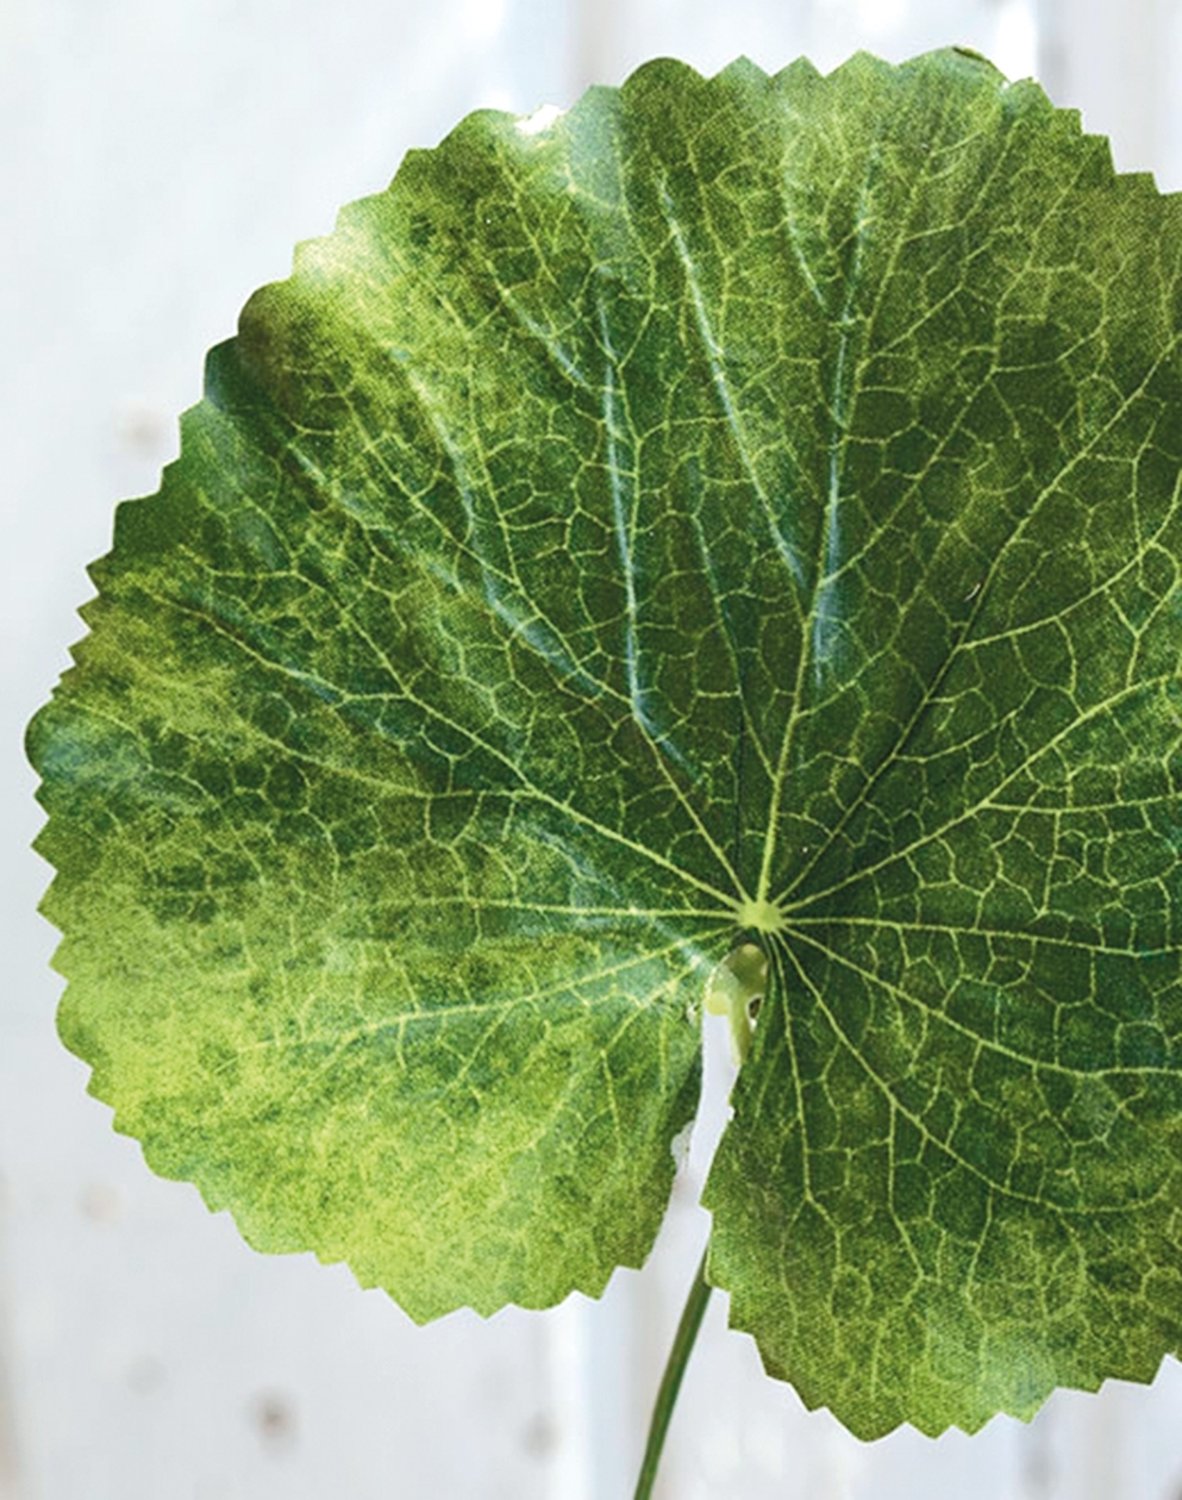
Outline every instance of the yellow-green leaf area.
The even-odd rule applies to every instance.
[[[861,54],[826,79],[801,62],[772,77],[743,62],[710,79],[661,61],[555,117],[470,116],[437,150],[410,154],[389,190],[345,209],[332,237],[300,247],[292,278],[251,298],[235,339],[217,348],[158,495],[122,505],[74,666],[29,732],[50,819],[39,845],[59,871],[45,909],[63,931],[61,1032],[157,1171],[193,1180],[260,1247],[343,1259],[422,1319],[458,1306],[547,1305],[643,1260],[666,1207],[676,1137],[696,1108],[702,1003],[728,1013],[745,1060],[705,1199],[714,1216],[709,1271],[773,1372],[868,1438],[907,1421],[928,1432],[1034,1410],[1054,1386],[1148,1377],[1182,1342],[1182,989],[1179,900],[1182,209],[1144,177],[1115,176],[1107,148],[1029,83],[1010,84],[975,55],[949,50],[894,68]]]

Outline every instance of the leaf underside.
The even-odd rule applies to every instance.
[[[546,1305],[644,1260],[669,1196],[672,1139],[694,1115],[699,1081],[698,1007],[712,970],[740,940],[763,945],[770,982],[705,1197],[714,1219],[709,1271],[773,1372],[863,1436],[1030,1414],[1054,1386],[1148,1377],[1181,1342],[1179,627],[1182,208],[1145,178],[1114,176],[1107,147],[1029,83],[1009,84],[979,59],[949,50],[893,68],[862,54],[825,79],[802,61],[771,78],[743,61],[710,80],[663,60],[555,118],[471,115],[436,150],[409,154],[390,190],[344,209],[334,235],[299,248],[292,278],[251,298],[236,339],[217,348],[158,495],[122,505],[73,668],[29,731],[49,821],[38,845],[59,871],[44,909],[63,932],[61,1033],[157,1172],[190,1180],[259,1247],[343,1259],[422,1320],[459,1306]]]

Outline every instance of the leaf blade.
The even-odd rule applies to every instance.
[[[941,52],[894,69],[862,54],[825,80],[801,63],[772,78],[740,63],[711,80],[662,61],[539,128],[486,112],[406,163],[389,191],[346,209],[333,236],[300,248],[293,278],[252,298],[235,341],[212,353],[205,402],[184,418],[182,456],[152,499],[123,505],[76,667],[30,733],[51,819],[41,846],[60,870],[46,910],[65,929],[63,1032],[160,1170],[194,1177],[257,1243],[342,1257],[424,1318],[456,1305],[544,1304],[644,1258],[670,1188],[670,1140],[690,1119],[699,1074],[693,1021],[710,973],[746,935],[768,951],[771,982],[705,1199],[715,1215],[710,1267],[770,1368],[867,1437],[907,1420],[927,1431],[1032,1409],[1053,1385],[1148,1373],[1182,1337],[1173,1230],[1179,1203],[1178,669],[1180,209],[1144,180],[1121,178],[1075,119],[969,56]]]

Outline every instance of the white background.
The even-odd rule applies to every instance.
[[[1170,0],[764,0],[431,0],[0,0],[0,453],[3,459],[2,633],[3,997],[0,1001],[0,1496],[5,1500],[399,1500],[416,1497],[611,1500],[629,1496],[651,1395],[706,1226],[695,1199],[726,1089],[712,1044],[708,1114],[657,1249],[644,1273],[619,1272],[598,1305],[576,1297],[549,1315],[506,1312],[486,1323],[463,1313],[418,1330],[385,1297],[306,1257],[261,1258],[242,1245],[226,1216],[208,1216],[192,1188],[155,1179],[85,1090],[85,1070],[56,1043],[52,1019],[60,982],[47,969],[55,935],[33,911],[48,871],[27,847],[40,821],[20,745],[24,722],[49,691],[81,627],[73,611],[90,593],[83,565],[107,549],[115,500],[151,490],[176,444],[175,414],[198,398],[203,350],[231,333],[237,309],[254,286],[286,274],[292,242],[327,231],[339,204],[385,185],[407,147],[432,143],[471,108],[568,104],[589,81],[618,82],[645,57],[672,52],[711,72],[742,51],[773,70],[803,51],[827,68],[861,45],[893,58],[954,41],[978,47],[1014,77],[1038,72],[1058,102],[1083,107],[1087,127],[1113,135],[1119,167],[1156,170],[1162,188],[1182,187],[1182,26]],[[751,1343],[725,1329],[725,1299],[716,1296],[685,1387],[662,1475],[665,1500],[925,1500],[1177,1500],[1182,1494],[1182,1369],[1169,1361],[1151,1390],[1109,1384],[1098,1397],[1059,1394],[1029,1429],[1001,1417],[973,1441],[954,1433],[934,1443],[907,1431],[865,1446],[762,1375]]]

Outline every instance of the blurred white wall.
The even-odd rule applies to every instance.
[[[151,490],[176,445],[175,414],[198,398],[203,350],[232,331],[237,309],[255,285],[285,275],[294,241],[327,231],[340,204],[384,185],[407,147],[431,143],[471,108],[566,103],[589,81],[617,82],[645,57],[670,52],[711,71],[741,52],[774,69],[802,51],[827,68],[861,45],[896,59],[951,41],[977,46],[1013,76],[1039,71],[1058,102],[1083,106],[1087,126],[1113,135],[1119,166],[1156,168],[1163,188],[1182,186],[1182,24],[1170,0],[734,0],[432,0],[286,0],[5,0],[0,9],[0,299],[4,546],[0,550],[4,987],[0,1013],[0,1496],[5,1500],[384,1500],[430,1496],[556,1500],[615,1500],[630,1493],[652,1393],[705,1226],[695,1194],[720,1119],[725,1082],[712,1044],[706,1120],[654,1257],[643,1273],[618,1273],[601,1304],[575,1298],[551,1315],[504,1313],[486,1324],[462,1314],[418,1330],[385,1298],[306,1258],[259,1258],[185,1186],[156,1180],[84,1090],[85,1072],[55,1041],[54,933],[32,913],[48,871],[26,848],[40,821],[20,746],[24,723],[50,689],[81,626],[73,612],[90,592],[83,565],[107,549],[115,500]],[[1097,1397],[1058,1395],[1030,1428],[999,1418],[972,1442],[954,1433],[934,1444],[907,1431],[867,1447],[763,1377],[750,1342],[726,1331],[723,1298],[715,1297],[672,1430],[661,1491],[668,1500],[907,1500],[951,1493],[961,1500],[1176,1500],[1182,1491],[1182,1377],[1170,1364],[1151,1390],[1110,1385]]]

